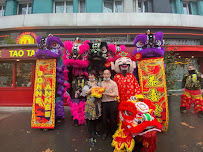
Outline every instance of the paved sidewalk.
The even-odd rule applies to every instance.
[[[68,107],[65,107],[65,121],[59,122],[56,123],[56,128],[53,130],[44,131],[39,129],[31,129],[30,123],[31,119],[31,108],[10,108],[0,107],[0,152],[55,152],[112,152],[113,150],[111,146],[111,137],[108,137],[106,141],[102,141],[101,139],[97,139],[96,147],[91,147],[88,141],[87,129],[85,125],[75,127],[72,122],[69,109]],[[185,114],[181,114],[179,111],[179,106],[180,96],[172,96],[169,105],[169,128],[167,132],[158,134],[157,152],[203,152],[203,118],[199,118],[197,114],[193,113],[193,108]]]

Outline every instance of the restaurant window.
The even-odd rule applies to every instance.
[[[0,87],[12,87],[13,85],[13,63],[2,63],[1,61],[0,66]]]
[[[35,62],[33,61],[28,61],[30,62],[24,61],[9,61],[11,62],[4,61],[0,61],[0,89],[8,87],[11,88],[31,87],[33,86],[32,82],[34,81],[34,68]]]
[[[5,8],[5,6],[1,6],[0,4],[0,16],[4,16]]]
[[[140,13],[148,12],[148,6],[147,8],[148,3],[147,0],[134,0],[135,6],[135,12]]]
[[[185,58],[180,56],[176,59],[175,63],[176,67],[172,72],[173,74],[172,78],[173,76],[176,80],[177,81],[174,89],[177,90],[181,90],[182,88],[182,83],[183,75],[187,73],[188,72],[188,68],[187,70],[189,64],[195,65],[193,66],[199,71],[200,71],[200,67],[199,62],[200,62],[200,58]]]
[[[20,3],[18,6],[18,15],[31,14],[32,14],[32,3]]]
[[[31,87],[31,77],[32,63],[16,63],[16,68],[15,73],[16,71],[15,76],[16,76],[15,81],[16,81],[15,84],[16,87]]]
[[[115,12],[116,13],[122,13],[123,11],[123,1],[121,0],[104,0],[104,4],[103,11],[105,13],[111,13]]]
[[[183,2],[183,14],[191,14],[191,10],[189,4],[189,2]]]
[[[116,0],[115,3],[115,11],[116,13],[120,13],[124,11],[123,10],[122,0]]]
[[[85,13],[86,11],[86,9],[85,0],[79,0],[79,12],[81,13]]]
[[[67,0],[69,1],[55,1],[54,5],[55,4],[54,14],[55,13],[73,13],[73,1],[71,0]]]

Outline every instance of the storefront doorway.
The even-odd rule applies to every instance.
[[[34,79],[35,65],[35,60],[8,60],[6,61],[0,61],[0,106],[30,106],[32,105],[33,97]]]

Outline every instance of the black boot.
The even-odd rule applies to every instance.
[[[103,133],[105,134],[102,134],[102,140],[105,141],[107,137],[107,133]]]
[[[95,139],[93,137],[89,139],[90,144],[93,146],[97,145],[96,144]]]
[[[183,113],[187,113],[186,107],[180,107],[180,112]]]
[[[74,121],[74,125],[76,126],[80,125],[78,123],[78,120],[76,118]]]

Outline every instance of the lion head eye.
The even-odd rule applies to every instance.
[[[143,47],[145,45],[141,42],[143,41],[138,41],[136,44],[137,47]]]
[[[55,48],[59,48],[60,46],[60,45],[54,42],[53,44],[52,42],[52,47]]]
[[[101,49],[103,50],[101,50],[103,54],[107,52],[107,50],[104,46],[104,48]]]
[[[124,113],[126,116],[132,116],[134,114],[128,110],[125,110]]]
[[[162,44],[161,40],[156,40],[156,45],[161,46],[161,42]]]
[[[86,57],[88,55],[88,51],[87,51],[81,55],[84,57]]]

